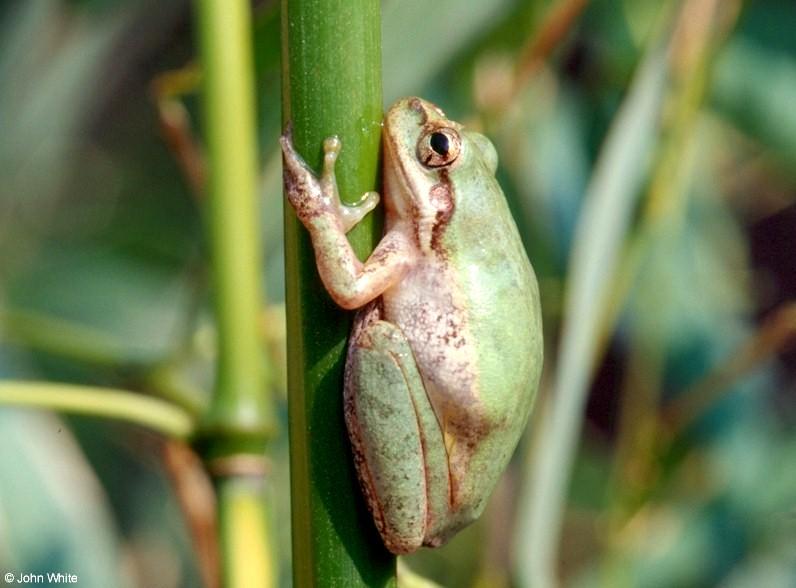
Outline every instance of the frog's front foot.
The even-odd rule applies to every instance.
[[[313,220],[325,214],[335,215],[330,206],[329,198],[324,196],[321,184],[307,165],[295,150],[292,141],[292,133],[289,126],[287,130],[280,139],[283,155],[283,173],[286,193],[289,201],[295,210],[298,217],[305,226],[311,225]]]
[[[303,224],[309,228],[315,219],[326,216],[335,217],[346,233],[379,203],[379,195],[375,192],[366,192],[354,206],[345,205],[340,199],[335,174],[335,164],[342,147],[340,139],[335,136],[327,138],[323,143],[324,155],[323,171],[320,178],[316,177],[310,168],[298,154],[293,146],[291,130],[289,126],[284,135],[280,138],[283,154],[283,173],[288,199]]]

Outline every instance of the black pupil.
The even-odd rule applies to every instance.
[[[430,145],[433,150],[438,154],[442,156],[446,156],[449,151],[449,139],[444,133],[436,132],[431,135],[430,141]]]

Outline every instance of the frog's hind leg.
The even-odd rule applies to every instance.
[[[401,330],[391,323],[380,320],[380,300],[367,306],[357,314],[348,353],[345,383],[345,418],[352,443],[357,472],[371,513],[386,545],[394,553],[410,553],[427,541],[428,532],[434,525],[435,513],[443,512],[449,497],[447,458],[440,428],[427,396],[410,347]]]

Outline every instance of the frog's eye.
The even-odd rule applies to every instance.
[[[427,133],[422,137],[418,143],[418,157],[421,163],[428,167],[433,168],[442,167],[453,163],[459,155],[461,147],[461,139],[458,133],[454,129],[448,128],[440,128]]]

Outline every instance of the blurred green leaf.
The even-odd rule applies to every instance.
[[[3,572],[32,573],[64,572],[78,575],[78,585],[90,588],[120,587],[132,586],[131,579],[123,570],[122,555],[114,526],[103,491],[65,425],[56,418],[38,413],[5,409],[0,412],[0,488],[0,542],[3,546],[0,556]]]
[[[656,38],[639,68],[630,91],[605,142],[584,199],[571,253],[562,332],[556,369],[554,399],[549,416],[543,422],[538,444],[535,449],[532,476],[533,485],[528,488],[529,501],[522,512],[517,532],[517,561],[523,585],[549,585],[555,582],[554,564],[559,542],[570,469],[574,459],[586,395],[599,343],[601,323],[611,290],[619,255],[645,174],[645,165],[655,143],[667,72],[666,49]]]
[[[728,44],[720,56],[716,69],[713,99],[718,110],[732,122],[772,151],[786,163],[791,173],[796,162],[796,110],[793,98],[796,94],[796,55],[770,50],[743,38],[737,38]]]
[[[384,5],[382,11],[383,33],[382,48],[384,75],[384,100],[388,104],[403,96],[415,94],[433,78],[457,53],[465,48],[504,16],[513,4],[513,0],[484,0],[468,4],[466,9],[458,0],[441,0],[434,2],[419,0],[394,0]]]
[[[3,320],[9,333],[41,350],[76,358],[123,365],[148,365],[161,360],[174,351],[182,333],[184,316],[174,311],[189,301],[189,291],[184,281],[177,279],[169,272],[155,272],[151,266],[127,258],[84,249],[47,249],[38,264],[29,266],[26,272],[7,284],[7,297]],[[59,324],[66,326],[67,330],[59,328]]]
[[[19,249],[18,239],[25,241],[30,238],[29,229],[19,225],[20,217],[34,220],[38,226],[54,211],[53,203],[69,165],[69,158],[76,145],[78,131],[84,121],[93,98],[94,80],[100,76],[104,59],[130,16],[129,12],[118,13],[106,21],[104,26],[94,26],[85,20],[75,19],[64,31],[61,26],[65,11],[60,3],[47,0],[33,0],[17,5],[12,16],[6,19],[0,38],[0,77],[4,82],[0,87],[0,118],[3,122],[3,133],[0,139],[0,176],[4,177],[0,191],[0,253]],[[8,262],[0,255],[0,267]]]

